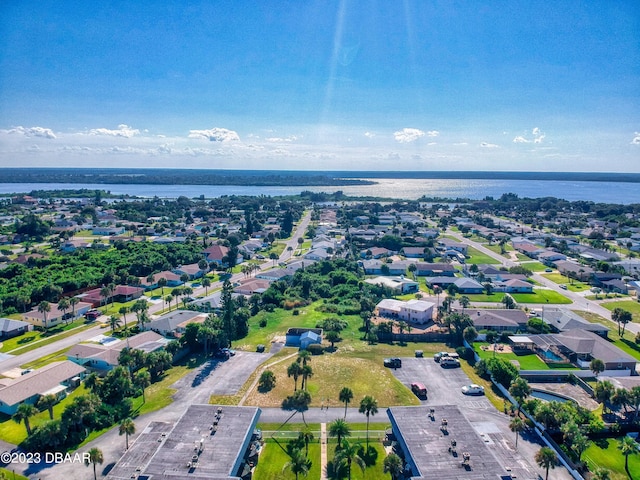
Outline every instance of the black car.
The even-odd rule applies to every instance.
[[[392,368],[401,368],[402,364],[402,362],[400,358],[385,358],[383,363],[385,367]]]

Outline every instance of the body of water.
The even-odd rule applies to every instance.
[[[640,203],[640,187],[638,183],[623,182],[573,181],[548,180],[428,179],[374,178],[375,185],[293,187],[263,186],[191,185],[119,184],[28,183],[0,183],[0,194],[23,193],[36,190],[91,189],[109,190],[112,194],[125,194],[142,197],[176,198],[180,196],[193,197],[204,195],[207,199],[227,195],[259,195],[274,196],[299,194],[302,190],[331,193],[340,191],[349,196],[367,196],[414,200],[423,196],[443,198],[468,198],[477,200],[490,196],[498,199],[503,193],[513,193],[521,197],[535,198],[554,197],[574,201],[580,200],[601,203],[612,203],[623,204]]]

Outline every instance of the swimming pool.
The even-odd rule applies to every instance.
[[[533,389],[530,396],[536,398],[549,402],[553,401],[564,402],[569,402],[578,403],[574,399],[547,391]]]

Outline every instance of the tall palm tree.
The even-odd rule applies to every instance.
[[[302,383],[301,388],[304,390],[308,389],[307,388],[307,382],[309,378],[313,375],[313,371],[311,366],[307,364],[308,365],[304,365],[301,367]]]
[[[45,301],[42,301],[38,304],[37,311],[43,315],[43,326],[45,330],[46,331],[48,327],[47,322],[47,316],[51,309],[49,302]]]
[[[37,404],[37,408],[42,410],[47,409],[49,413],[50,418],[52,421],[54,417],[53,413],[53,409],[54,405],[58,402],[57,396],[53,394],[47,394],[41,396],[38,400]]]
[[[344,440],[341,445],[339,450],[336,451],[336,457],[339,461],[343,461],[347,464],[347,469],[348,479],[351,480],[351,467],[354,462],[360,467],[363,473],[365,469],[366,465],[364,461],[358,453],[359,449],[357,444],[351,444],[346,440]]]
[[[299,377],[302,373],[302,366],[297,362],[293,362],[287,369],[287,373],[288,377],[293,377],[294,381],[294,393],[297,389],[297,381]]]
[[[462,309],[463,314],[464,313],[464,309],[469,307],[470,303],[471,303],[469,297],[468,298],[465,294],[458,299],[458,302]]]
[[[392,453],[385,457],[383,464],[384,472],[390,474],[392,480],[396,480],[402,472],[403,468],[403,463],[401,458],[395,453]]]
[[[169,307],[169,313],[171,310],[171,303],[173,300],[173,296],[171,295],[167,295],[169,296],[165,297],[165,300]]]
[[[126,451],[129,447],[129,441],[128,443],[129,436],[134,434],[136,430],[135,424],[131,418],[126,418],[121,421],[119,428],[119,435],[125,435],[126,443]]]
[[[211,285],[211,281],[208,277],[204,277],[201,283],[204,288],[205,286],[205,295],[208,295],[208,289]]]
[[[69,299],[69,303],[71,307],[72,311],[72,316],[75,320],[75,308],[78,303],[80,303],[80,299],[77,297],[72,297]]]
[[[557,459],[555,451],[550,448],[545,446],[540,449],[535,455],[535,460],[538,466],[545,469],[546,473],[545,480],[549,480],[548,479],[549,468],[554,469],[557,464]]]
[[[29,419],[32,416],[37,415],[38,411],[34,405],[26,403],[21,403],[18,407],[12,418],[16,423],[24,422],[28,437],[31,434],[31,429]]]
[[[124,326],[125,336],[128,336],[128,329],[127,324],[126,315],[129,311],[129,308],[126,306],[122,306],[119,310],[119,312],[122,316],[124,322]]]
[[[300,433],[300,438],[304,441],[305,447],[305,455],[308,455],[308,446],[311,441],[313,441],[314,437],[314,436],[309,426],[306,426]]]
[[[329,430],[328,432],[330,437],[337,437],[337,449],[341,444],[343,437],[347,437],[351,435],[351,430],[347,423],[342,419],[336,419],[329,424]]]
[[[144,404],[146,401],[145,394],[145,390],[151,383],[151,376],[149,372],[145,369],[136,372],[134,376],[134,384],[142,390],[143,402]]]
[[[517,450],[519,433],[523,431],[526,427],[526,426],[522,419],[519,416],[515,416],[511,421],[509,425],[510,430],[516,434],[516,439],[515,446]]]
[[[97,476],[96,467],[97,464],[102,464],[104,461],[104,456],[102,451],[98,447],[93,447],[88,451],[89,457],[85,461],[86,466],[93,465],[94,480],[97,480]]]
[[[306,350],[301,350],[298,352],[298,356],[297,361],[302,363],[303,366],[308,364],[311,360],[311,354],[309,351],[305,349]]]
[[[340,392],[339,395],[339,401],[344,403],[345,405],[345,410],[344,417],[346,420],[347,409],[348,405],[351,401],[353,398],[353,391],[348,387],[343,387]]]
[[[360,405],[359,412],[365,414],[367,419],[367,429],[366,440],[367,452],[369,448],[369,424],[370,416],[373,416],[378,413],[378,407],[377,400],[370,396],[365,396],[361,401]]]
[[[65,321],[66,324],[67,322],[66,315],[66,311],[70,308],[70,304],[69,299],[68,299],[64,297],[59,300],[58,305],[58,309],[63,312],[63,317]]]
[[[625,470],[631,478],[628,467],[628,459],[629,455],[634,454],[638,454],[639,450],[639,446],[635,439],[626,435],[619,442],[618,448],[622,453],[625,457]]]
[[[289,463],[288,461],[283,468],[283,471],[289,469],[295,474],[296,480],[298,480],[300,474],[306,477],[311,469],[312,464],[311,460],[306,457],[300,450],[295,449],[292,453]]]

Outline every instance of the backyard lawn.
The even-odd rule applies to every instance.
[[[549,304],[572,304],[571,300],[557,292],[549,289],[537,288],[539,289],[534,289],[533,293],[515,293],[511,294],[514,299],[517,303]]]
[[[559,273],[544,273],[543,276],[549,280],[559,285],[563,284],[567,285],[568,290],[576,292],[584,291],[589,289],[591,285],[578,281],[569,279],[563,275]]]
[[[582,457],[590,467],[588,468],[592,471],[597,467],[604,468],[610,471],[611,476],[611,480],[625,480],[628,478],[640,478],[640,456],[636,455],[630,455],[628,461],[629,471],[632,476],[628,477],[624,469],[625,459],[618,447],[620,438],[616,439],[604,439],[599,441],[593,442],[589,448],[585,451]]]

